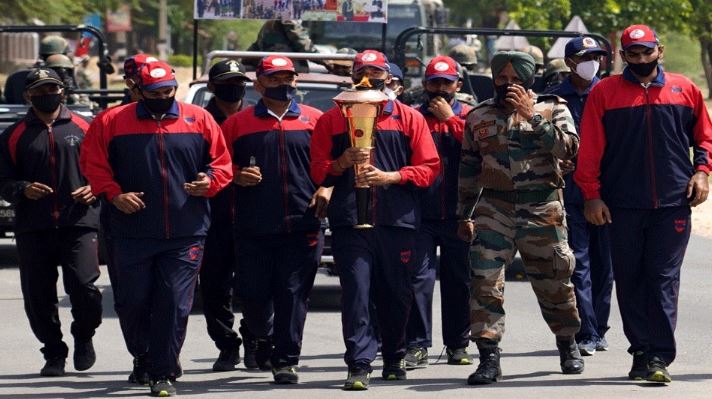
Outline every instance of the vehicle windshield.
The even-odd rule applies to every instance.
[[[298,84],[298,90],[295,98],[297,102],[311,106],[324,112],[333,107],[334,103],[332,99],[341,91],[336,85],[322,84],[305,84]],[[208,104],[213,95],[205,86],[198,90],[191,103],[204,107]],[[250,83],[247,87],[244,99],[244,107],[255,105],[261,97],[256,91]]]
[[[369,48],[380,48],[381,42],[382,23],[369,23],[322,21],[305,21],[304,24],[308,26],[313,42],[317,44],[332,45],[337,48],[350,47],[360,51]],[[399,33],[412,26],[418,26],[423,25],[420,8],[414,4],[394,4],[388,6],[388,19],[386,35],[388,50]]]

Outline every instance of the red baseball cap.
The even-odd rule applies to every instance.
[[[124,64],[124,79],[132,78],[137,75],[139,71],[144,64],[158,61],[158,59],[153,56],[144,53],[140,53],[132,56],[125,59]]]
[[[622,32],[621,39],[621,45],[624,50],[635,45],[641,45],[649,48],[653,48],[659,44],[659,40],[655,31],[646,25],[631,25]]]
[[[458,66],[455,60],[448,56],[437,56],[430,61],[426,68],[425,75],[425,81],[438,78],[443,78],[451,81],[455,81],[459,79]]]
[[[374,67],[385,71],[390,72],[390,66],[388,65],[388,61],[385,55],[379,51],[373,50],[365,50],[362,52],[357,54],[354,61],[353,68],[354,72],[359,70],[365,67]]]
[[[145,63],[141,68],[138,74],[138,86],[143,90],[155,90],[163,87],[172,86],[178,86],[175,76],[175,72],[167,63],[160,61]]]
[[[269,75],[282,71],[286,71],[291,72],[297,75],[294,65],[291,59],[287,57],[282,56],[278,55],[273,55],[262,58],[259,63],[256,72],[256,76]]]

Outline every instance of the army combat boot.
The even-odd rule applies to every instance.
[[[477,342],[479,353],[479,364],[475,372],[468,377],[467,383],[470,385],[480,385],[491,384],[502,378],[500,363],[500,354],[501,350],[498,346],[496,342],[487,340],[486,342]]]
[[[561,369],[564,374],[581,374],[584,369],[584,361],[581,355],[577,344],[574,339],[562,338],[557,338],[557,348],[559,352]]]

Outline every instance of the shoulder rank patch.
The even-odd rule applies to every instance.
[[[539,94],[536,99],[536,102],[554,101],[554,102],[562,104],[566,104],[567,102],[566,100],[559,96],[554,94]]]

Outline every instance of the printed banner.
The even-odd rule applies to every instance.
[[[387,14],[388,0],[194,0],[194,19],[201,19],[293,19],[299,19],[307,21],[329,21],[376,22],[383,23],[387,22]]]

